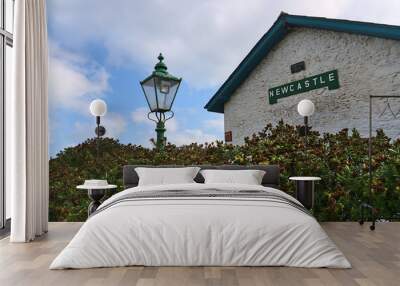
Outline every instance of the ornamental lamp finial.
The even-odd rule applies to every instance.
[[[157,57],[159,61],[155,66],[155,72],[167,74],[167,67],[164,62],[163,63],[164,58],[161,52],[158,57]]]

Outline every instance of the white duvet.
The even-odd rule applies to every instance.
[[[155,266],[279,266],[351,268],[350,264],[313,217],[289,205],[259,199],[209,198],[196,198],[181,199],[165,198],[120,202],[89,218],[72,240],[51,264],[49,269],[105,267],[136,265]],[[282,195],[294,201],[292,197],[278,190],[261,186],[230,184],[194,184],[189,184],[137,187],[126,190],[111,197],[103,205],[131,192],[174,190],[203,190],[207,188],[214,188],[232,190],[264,190]]]

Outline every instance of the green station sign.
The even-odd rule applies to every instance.
[[[339,85],[338,70],[333,70],[331,71],[305,78],[301,80],[295,81],[276,87],[270,88],[268,91],[270,104],[276,104],[279,99],[293,95],[321,88],[326,87],[330,90],[338,89]]]

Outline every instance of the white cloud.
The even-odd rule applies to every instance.
[[[171,119],[167,121],[166,121],[165,125],[168,130],[172,132],[177,132],[179,130],[179,126],[178,121],[176,117],[175,117]]]
[[[104,97],[104,94],[110,89],[108,81],[109,75],[103,67],[92,61],[76,53],[74,53],[62,48],[55,42],[50,39],[49,89],[50,117],[50,144],[58,148],[63,148],[75,145],[89,138],[94,137],[95,122],[89,111],[90,101],[97,97]],[[102,123],[106,128],[108,137],[118,138],[125,131],[126,125],[126,120],[120,115],[109,111],[106,116],[102,118]],[[65,112],[69,112],[70,116],[77,115],[81,120],[71,123],[72,127],[69,132],[62,133],[62,145],[54,136],[60,136],[59,130],[62,126],[63,117],[59,115],[59,111]]]
[[[139,124],[143,123],[152,124],[152,123],[147,117],[148,111],[149,113],[148,108],[144,107],[140,107],[136,109],[130,114],[134,123],[138,123]]]
[[[204,127],[210,129],[212,129],[219,132],[223,132],[224,130],[224,118],[222,115],[221,117],[213,119],[206,120],[204,123]]]
[[[197,128],[193,129],[184,128],[180,127],[185,125],[180,123],[186,122],[184,118],[175,117],[166,122],[166,130],[167,128],[166,136],[168,141],[179,146],[181,145],[188,144],[195,142],[199,143],[212,142],[217,140],[221,140],[220,136],[214,134],[210,132],[205,132],[202,130]],[[145,107],[139,107],[132,112],[131,115],[132,120],[135,124],[145,126],[144,137],[140,143],[146,146],[149,146],[149,140],[151,137],[155,137],[154,129],[155,127],[155,122],[150,121],[147,117],[148,109]],[[221,120],[217,119],[212,120],[205,120],[201,125],[205,126],[209,129],[215,130],[217,134],[222,134],[221,127]]]
[[[49,96],[51,108],[56,109],[65,109],[77,111],[83,113],[88,113],[89,103],[95,97],[101,97],[109,89],[108,80],[109,76],[104,68],[76,54],[72,53],[60,48],[57,44],[51,41],[50,48],[49,83]]]
[[[94,132],[95,128],[95,124],[91,124],[88,122],[77,121],[74,123],[74,127],[71,138],[72,137],[74,139],[66,140],[66,142],[69,146],[73,146],[86,140],[89,138],[93,138],[97,136],[95,134]]]
[[[134,123],[139,124],[144,124],[155,127],[155,122],[152,121],[148,119],[149,108],[145,107],[140,107],[136,109],[131,113],[131,117]],[[178,123],[175,117],[173,117],[173,118],[167,121],[166,124],[166,128],[170,131],[176,131],[178,128]],[[154,118],[153,114],[150,118]]]
[[[62,36],[65,41],[76,48],[97,42],[102,44],[107,53],[109,63],[119,66],[135,68],[139,65],[147,68],[146,74],[152,70],[158,53],[163,52],[166,57],[166,63],[173,73],[183,77],[190,85],[204,88],[217,86],[228,76],[276,19],[281,11],[290,13],[317,16],[399,24],[398,12],[400,8],[397,0],[378,1],[372,0],[361,1],[353,0],[305,0],[301,1],[285,0],[280,1],[266,0],[223,0],[217,1],[211,0],[197,1],[175,0],[136,1],[124,0],[117,1],[101,0],[53,0],[48,3],[50,25]],[[96,7],[96,13],[92,13],[93,7]]]
[[[175,132],[170,132],[167,136],[168,141],[179,146],[182,145],[190,144],[195,142],[198,143],[213,142],[217,140],[221,140],[222,139],[213,134],[207,133],[202,130],[198,129],[186,129],[184,130],[178,130]]]
[[[102,124],[106,129],[106,137],[111,137],[117,139],[118,139],[121,134],[126,130],[127,123],[124,117],[121,115],[117,113],[108,113],[103,117]]]
[[[126,130],[127,123],[123,116],[117,113],[107,113],[106,116],[101,118],[101,125],[106,128],[106,133],[104,137],[108,137],[118,139],[121,134]],[[95,130],[96,126],[94,118],[89,118],[94,120],[77,121],[75,122],[71,138],[73,138],[73,142],[68,145],[75,145],[81,142],[87,140],[85,139],[96,137]]]

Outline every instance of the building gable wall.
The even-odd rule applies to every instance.
[[[307,98],[314,102],[316,109],[315,115],[310,118],[313,129],[322,132],[335,132],[343,128],[357,128],[364,136],[368,136],[368,126],[369,94],[381,95],[386,94],[400,94],[400,41],[391,40],[352,34],[305,28],[292,28],[289,33],[260,63],[226,103],[224,109],[225,131],[232,131],[233,144],[242,144],[245,137],[259,131],[268,123],[276,123],[281,119],[290,124],[302,124],[302,119],[297,112],[297,103],[301,100]],[[269,105],[268,100],[268,89],[290,82],[329,71],[338,69],[340,88],[335,90],[330,90],[323,88],[279,99],[277,104]],[[374,129],[382,128],[392,137],[398,137],[400,133],[400,119],[392,120],[390,112],[378,118],[379,114],[384,110],[385,104],[384,100],[378,100],[374,106]],[[306,70],[291,75],[290,65],[305,60]],[[395,114],[400,110],[400,100],[394,99],[392,104]]]

